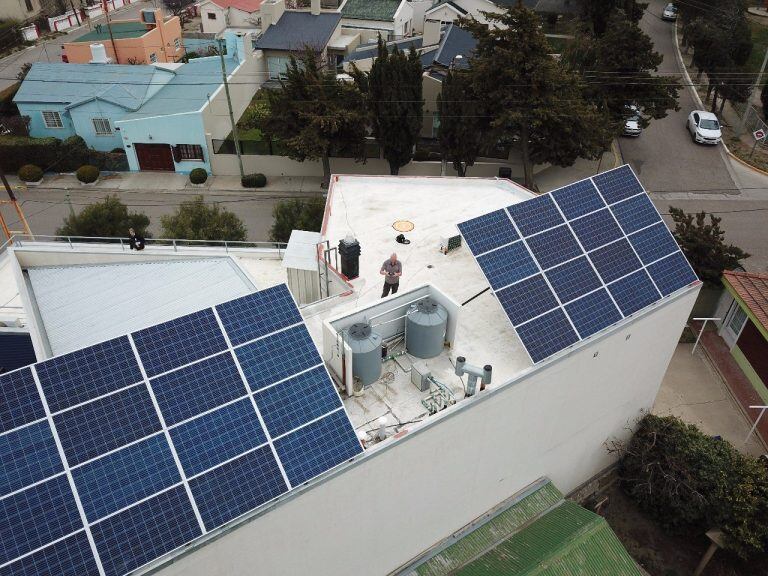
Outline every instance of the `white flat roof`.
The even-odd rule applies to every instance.
[[[155,262],[115,263],[92,265],[29,267],[26,271],[31,285],[31,295],[37,307],[52,354],[58,355],[88,346],[152,325],[163,322],[196,310],[242,296],[255,291],[256,287],[229,257],[201,258]]]

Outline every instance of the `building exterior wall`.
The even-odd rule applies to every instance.
[[[226,23],[225,10],[212,2],[202,3],[200,8],[202,33],[218,33],[222,31],[226,28]],[[208,15],[215,16],[212,18]]]
[[[63,104],[30,103],[16,102],[20,115],[30,117],[29,132],[30,136],[38,138],[47,137],[52,137],[63,139],[76,134],[75,129],[71,119]],[[62,122],[62,128],[50,128],[46,127],[43,117],[42,111],[58,111]]]
[[[747,376],[755,389],[762,398],[768,402],[768,347],[768,343],[751,319],[748,317],[736,343],[731,351],[735,359]]]
[[[420,34],[423,32],[423,28],[426,12],[433,4],[432,0],[414,0],[408,2],[413,10],[413,28],[414,34]]]
[[[365,44],[377,40],[380,35],[385,40],[393,39],[396,34],[394,22],[390,22],[371,20],[349,19],[342,18],[341,27],[349,33],[360,33],[361,40],[361,44]]]
[[[115,123],[128,113],[124,108],[106,102],[95,100],[69,110],[69,114],[76,133],[84,139],[89,147],[102,151],[108,152],[116,148],[123,148],[122,139]],[[96,135],[93,118],[103,118],[109,120],[113,132],[109,135]]]
[[[457,12],[446,5],[443,5],[435,10],[430,12],[428,16],[429,20],[438,20],[444,23],[454,22],[453,21],[460,17],[460,16]],[[422,22],[422,29],[423,27],[423,20]]]
[[[149,31],[141,37],[116,39],[117,57],[112,43],[108,38],[100,42],[104,45],[107,55],[114,63],[123,64],[137,63],[142,64],[152,64],[151,55],[155,54],[156,62],[177,62],[184,56],[184,47],[180,22],[178,17],[173,17]],[[71,42],[63,45],[63,52],[69,63],[89,63],[92,58],[91,47],[92,42]],[[179,43],[179,49],[175,47],[176,39]]]
[[[422,75],[422,88],[424,103],[423,122],[421,136],[428,138],[437,138],[437,133],[435,127],[436,117],[438,112],[437,99],[442,90],[442,83],[426,74]]]
[[[165,576],[235,576],[253,574],[336,576],[342,574],[374,576],[391,572],[543,475],[567,493],[615,462],[616,455],[607,453],[605,443],[615,439],[626,440],[635,421],[651,408],[698,289],[693,289],[657,306],[601,338],[586,342],[569,354],[518,376],[514,382],[496,385],[430,419],[427,423],[375,448],[317,482],[309,484],[242,524],[166,565],[156,573]]]
[[[411,35],[413,29],[414,11],[410,3],[411,2],[403,1],[394,16],[394,32],[397,37]]]
[[[27,10],[27,4],[25,0],[2,0],[0,3],[0,20],[13,20],[21,23],[36,17],[41,11],[41,7],[40,0],[30,0],[32,10]]]

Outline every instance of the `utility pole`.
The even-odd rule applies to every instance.
[[[224,56],[223,40],[219,38],[218,42],[223,81],[228,105],[228,109],[234,142],[235,149],[237,156],[240,175],[242,180],[245,176],[243,165],[238,134],[232,106],[226,71]]]
[[[119,60],[116,45],[111,27],[111,23],[108,6],[108,0],[105,0],[104,5],[105,13],[108,31],[113,49],[115,59],[115,63],[119,63]]]
[[[75,9],[74,2],[73,0],[70,0],[70,5],[75,15],[78,26],[82,25],[82,22],[80,18],[79,12]]]
[[[759,73],[754,84],[750,86],[743,116],[742,117],[736,135],[739,136],[744,132],[748,113],[750,109],[753,95],[755,88],[760,87],[764,73],[768,64],[768,47],[766,50]]]

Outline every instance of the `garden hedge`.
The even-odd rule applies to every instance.
[[[15,136],[0,136],[0,165],[7,173],[16,173],[21,166],[28,164],[34,164],[40,166],[44,171],[61,172],[72,172],[84,164],[91,164],[103,171],[124,171],[129,169],[125,153],[101,152],[88,148],[84,140],[78,136],[72,136],[63,141],[52,137],[44,138],[38,138]]]

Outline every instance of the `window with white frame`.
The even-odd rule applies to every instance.
[[[176,50],[178,51],[181,47],[180,39],[179,38],[175,38],[177,39],[174,39],[174,45]]]
[[[96,135],[101,136],[112,135],[113,132],[110,124],[110,120],[106,118],[93,118],[92,121],[94,129]]]
[[[156,53],[151,53],[149,57],[149,59],[151,63],[155,63],[157,62],[157,58]]]
[[[57,111],[43,111],[42,114],[45,125],[48,128],[63,128],[63,125],[60,113]]]

